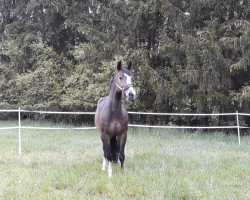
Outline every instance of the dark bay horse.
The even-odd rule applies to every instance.
[[[123,102],[122,98],[123,92],[129,101],[136,99],[135,98],[136,93],[132,84],[131,61],[127,67],[122,67],[121,60],[117,65],[117,69],[115,74],[110,83],[109,95],[99,100],[96,111],[95,116],[95,123],[97,128],[100,132],[103,145],[103,149],[104,155],[103,159],[102,170],[106,170],[106,166],[108,163],[108,176],[112,178],[112,161],[117,162],[119,158],[121,164],[121,168],[123,168],[125,157],[124,150],[127,138],[128,122],[128,115]]]

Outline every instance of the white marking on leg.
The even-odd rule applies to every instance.
[[[102,170],[103,171],[107,170],[106,169],[107,162],[106,161],[105,157],[103,157]]]
[[[112,178],[113,174],[112,176],[112,162],[110,161],[108,161],[108,177],[111,178]]]

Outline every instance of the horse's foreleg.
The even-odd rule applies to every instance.
[[[103,171],[107,170],[106,169],[107,161],[105,157],[103,156],[102,170]]]
[[[108,177],[111,178],[112,176],[112,162],[110,161],[106,161],[108,160],[104,157],[103,156],[102,170],[105,171],[106,170],[107,162],[108,164]]]
[[[108,177],[111,178],[113,177],[112,172],[112,162],[110,161],[108,161]]]
[[[121,164],[121,168],[123,169],[125,157],[125,155],[124,151],[127,138],[127,133],[124,133],[119,139],[118,143],[119,145],[119,159]]]
[[[111,177],[112,177],[112,165],[111,160],[112,162],[112,157],[110,145],[110,140],[107,134],[103,133],[101,137],[103,144],[104,157],[103,158],[102,170],[105,170],[106,169],[106,165],[108,162],[108,176]]]

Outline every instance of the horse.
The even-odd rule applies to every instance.
[[[122,67],[122,63],[120,60],[117,64],[117,69],[113,77],[110,82],[109,87],[109,95],[100,99],[97,104],[95,115],[95,125],[100,132],[103,146],[103,157],[102,170],[105,171],[108,165],[108,177],[111,178],[112,176],[112,162],[117,163],[119,159],[121,165],[121,169],[123,169],[125,157],[124,151],[126,143],[127,138],[128,122],[128,115],[123,98],[124,93],[128,101],[134,100],[136,96],[136,93],[132,83],[131,60],[127,67]]]

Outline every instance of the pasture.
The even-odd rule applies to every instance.
[[[128,132],[128,140],[125,152],[126,156],[124,171],[121,171],[119,165],[113,165],[113,178],[109,180],[107,172],[101,172],[102,154],[102,145],[97,130],[22,130],[22,142],[23,154],[18,157],[18,130],[0,130],[0,199],[120,199],[242,199],[250,199],[250,136],[242,137],[241,147],[237,142],[237,136],[231,135],[227,136],[222,133],[204,134],[200,132],[187,132],[178,130],[158,129],[134,129],[130,128]],[[0,122],[0,126],[10,126],[12,122]]]

